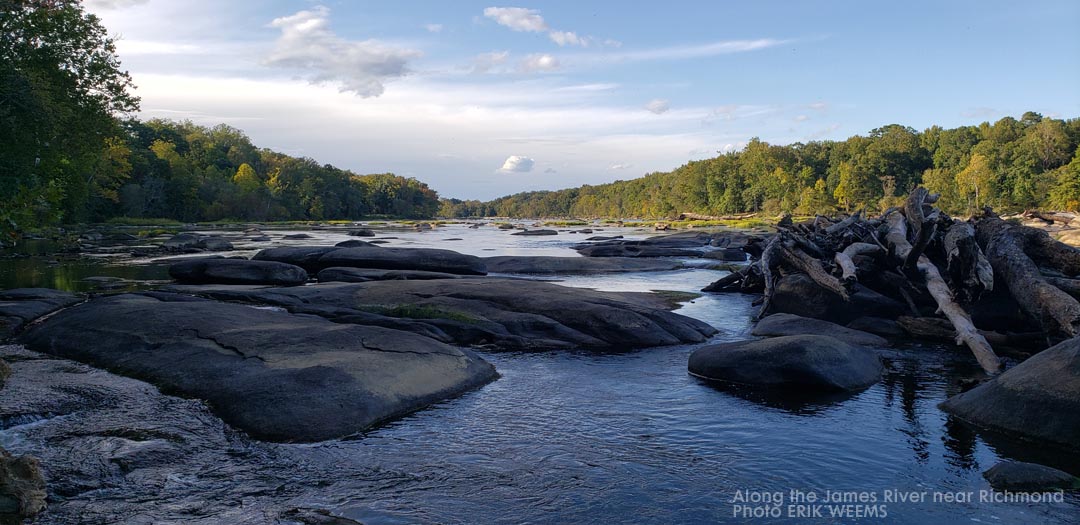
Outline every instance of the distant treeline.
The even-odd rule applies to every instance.
[[[650,173],[639,179],[562,190],[520,193],[485,202],[444,199],[439,215],[450,217],[508,216],[513,217],[610,217],[663,218],[686,212],[715,215],[749,212],[811,214],[860,209],[881,210],[900,202],[919,183],[942,195],[939,206],[949,212],[960,215],[987,206],[1007,210],[1041,207],[1077,211],[1080,205],[1080,119],[1060,120],[1029,111],[1018,120],[1008,116],[995,122],[949,129],[934,126],[922,132],[899,125],[888,125],[843,141],[817,141],[778,147],[753,138],[744,150],[686,164],[671,172]]]

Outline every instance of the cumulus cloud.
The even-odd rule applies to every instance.
[[[264,65],[300,71],[311,83],[340,82],[342,91],[352,92],[363,97],[377,97],[385,91],[384,82],[408,74],[408,61],[422,56],[419,51],[391,46],[374,40],[352,41],[340,37],[330,29],[328,7],[318,6],[310,10],[300,11],[292,15],[275,19],[270,23],[271,27],[280,29],[281,33],[272,52],[264,61]]]
[[[526,57],[519,65],[519,70],[523,72],[537,72],[552,71],[558,69],[560,64],[557,58],[549,54],[533,54]]]
[[[670,109],[670,105],[668,100],[662,99],[654,99],[645,104],[645,109],[657,115],[662,114],[666,112]]]
[[[93,9],[120,9],[132,7],[146,3],[150,0],[86,0],[86,7]]]
[[[557,30],[550,27],[537,10],[518,7],[487,7],[483,12],[485,17],[493,20],[500,25],[507,27],[515,31],[523,32],[546,33],[552,41],[560,46],[565,46],[569,45],[587,47],[594,38],[579,35],[574,32]]]
[[[535,163],[534,159],[527,157],[515,155],[511,155],[505,160],[503,166],[496,171],[507,173],[526,173],[532,171]]]
[[[441,24],[430,23],[423,26],[428,32],[435,33],[440,33],[443,29],[443,25]]]
[[[509,51],[484,53],[474,57],[470,71],[475,74],[487,73],[495,67],[505,63],[510,54]]]

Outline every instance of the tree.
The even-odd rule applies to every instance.
[[[1057,183],[1050,192],[1050,205],[1063,210],[1072,211],[1080,211],[1080,147],[1078,147],[1070,163],[1066,166],[1061,168],[1056,180]]]
[[[990,203],[994,193],[994,174],[989,165],[988,158],[980,154],[974,154],[968,165],[956,175],[958,189],[968,200],[970,210],[974,211]]]
[[[45,206],[60,208],[48,217],[57,219],[66,214],[82,214],[95,189],[93,173],[100,165],[102,153],[108,150],[108,139],[119,135],[117,116],[138,110],[138,99],[129,93],[131,78],[120,67],[114,44],[96,16],[85,13],[78,0],[0,0],[0,214],[9,217],[19,216],[32,222],[41,218],[19,213],[20,209]]]

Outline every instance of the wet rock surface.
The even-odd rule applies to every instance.
[[[990,483],[992,487],[999,490],[1028,491],[1063,489],[1080,489],[1080,479],[1066,472],[1047,466],[1031,463],[1016,461],[1002,461],[983,473],[983,477]]]
[[[667,311],[664,299],[648,294],[603,292],[520,279],[487,278],[473,279],[385,281],[357,283],[328,283],[302,287],[258,289],[220,286],[171,286],[167,290],[196,294],[221,300],[242,301],[283,307],[293,312],[319,315],[340,322],[389,326],[411,326],[410,330],[424,328],[426,332],[440,334],[439,339],[462,345],[474,345],[506,350],[534,350],[568,348],[616,350],[702,342],[715,333],[715,329],[703,322]]]
[[[880,380],[883,368],[878,355],[872,350],[853,346],[828,336],[804,335],[724,343],[702,347],[691,354],[687,368],[691,374],[704,379],[751,386],[819,392],[857,391],[865,388]]]
[[[859,317],[868,316],[894,318],[907,312],[906,307],[897,301],[861,285],[856,285],[854,292],[850,294],[850,301],[845,301],[839,296],[819,286],[807,275],[800,273],[793,273],[780,278],[777,282],[771,303],[773,311],[793,314],[805,317],[821,319],[841,324],[850,322]]]
[[[169,275],[179,282],[194,284],[208,284],[212,283],[235,284],[300,285],[309,279],[307,270],[291,264],[273,261],[214,258],[205,258],[196,260],[176,263],[169,267]]]
[[[363,246],[350,248],[313,246],[311,247],[293,247],[265,249],[256,254],[252,259],[283,262],[299,266],[311,272],[317,272],[323,269],[333,267],[348,267],[393,270],[412,270],[440,272],[467,275],[485,275],[487,270],[480,258],[448,250],[424,248],[397,248],[374,246]]]
[[[982,385],[948,399],[940,405],[943,410],[977,426],[1032,439],[1044,440],[1075,448],[1080,447],[1080,405],[1080,339],[1073,338],[1037,354]]]
[[[682,268],[681,262],[670,260],[656,260],[616,257],[557,257],[535,256],[497,256],[483,258],[488,271],[494,273],[541,275],[615,273],[647,271],[664,271]]]
[[[167,391],[207,401],[222,419],[258,438],[277,441],[318,441],[348,435],[494,380],[494,368],[470,351],[447,346],[429,338],[379,327],[337,324],[312,316],[302,316],[174,294],[148,293],[105,297],[66,310],[21,335],[20,340],[30,348],[85,362],[126,375],[144,378]]]
[[[449,273],[406,270],[388,270],[342,267],[332,267],[320,271],[317,275],[318,282],[362,282],[386,280],[419,280],[442,279],[458,279],[468,277]]]
[[[889,345],[887,340],[877,335],[845,327],[823,320],[807,318],[791,314],[778,313],[767,316],[758,322],[751,331],[751,335],[766,336],[819,335],[832,337],[850,344],[880,347]]]
[[[83,300],[81,296],[61,291],[43,288],[24,288],[0,291],[0,340],[6,339],[22,328],[26,323],[60,309],[77,303]]]

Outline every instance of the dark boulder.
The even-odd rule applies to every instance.
[[[475,256],[462,254],[451,250],[420,248],[360,247],[356,248],[344,248],[329,252],[318,259],[317,264],[319,269],[333,267],[350,267],[395,270],[413,270],[439,272],[468,275],[483,275],[487,273],[486,267],[481,259]]]
[[[489,272],[497,273],[543,275],[574,274],[591,274],[673,270],[681,268],[682,264],[674,260],[664,260],[610,257],[609,258],[571,257],[526,256],[496,256],[483,259]]]
[[[486,278],[325,283],[301,287],[256,289],[222,286],[171,286],[169,290],[218,299],[284,307],[292,312],[319,315],[336,321],[385,326],[388,319],[404,320],[417,327],[424,326],[425,333],[443,332],[456,344],[483,346],[498,350],[545,350],[571,348],[593,349],[606,351],[703,342],[717,331],[706,323],[668,311],[668,302],[655,294],[602,292],[525,279]]]
[[[751,331],[751,335],[764,336],[821,335],[832,337],[853,345],[875,346],[880,347],[889,345],[888,341],[883,338],[873,334],[844,327],[831,322],[784,313],[776,313],[768,316],[760,320]]]
[[[846,325],[850,329],[866,332],[887,338],[905,337],[907,333],[895,320],[869,316],[864,316],[857,318]]]
[[[460,275],[447,273],[406,270],[389,270],[341,267],[332,267],[320,271],[317,275],[318,282],[363,282],[385,280],[420,280],[443,279],[453,279],[464,278]]]
[[[824,392],[861,390],[877,382],[883,372],[880,360],[875,351],[847,344],[829,336],[805,335],[724,343],[702,347],[691,354],[688,365],[689,372],[700,378],[745,385]]]
[[[894,318],[906,312],[905,306],[897,301],[859,284],[846,302],[839,296],[819,286],[805,274],[793,273],[782,277],[777,281],[771,303],[772,311],[787,313],[844,324],[863,316]]]
[[[0,523],[10,523],[17,524],[40,513],[46,506],[46,485],[39,460],[33,456],[27,455],[16,457],[0,447]]]
[[[162,243],[162,247],[168,250],[177,251],[181,251],[187,249],[196,247],[201,239],[201,236],[191,233],[179,233],[168,239]]]
[[[273,261],[234,259],[222,259],[204,258],[172,264],[169,269],[169,275],[181,283],[196,284],[241,284],[298,285],[307,282],[309,277],[307,271],[300,267],[291,264]]]
[[[252,259],[282,262],[299,266],[311,272],[316,272],[324,268],[317,263],[323,255],[343,248],[334,246],[298,246],[296,247],[279,247],[263,249],[256,253]]]
[[[100,298],[66,310],[25,332],[19,340],[31,349],[85,362],[117,373],[147,380],[165,391],[205,400],[224,421],[262,440],[312,442],[349,435],[484,384],[496,376],[493,367],[468,350],[456,348],[410,333],[377,327],[334,323],[324,319],[158,292],[154,294],[129,294]]]
[[[295,240],[310,239],[314,236],[304,233],[297,233],[295,234],[285,234],[282,238],[286,240]]]
[[[335,247],[347,248],[364,247],[372,247],[377,245],[372,242],[369,242],[357,240],[353,239],[354,240],[348,240],[337,243]]]
[[[705,258],[731,262],[744,262],[747,258],[746,252],[741,248],[721,248],[706,252],[701,256]]]
[[[558,235],[558,232],[556,230],[546,229],[540,229],[536,230],[526,230],[518,232],[511,234],[517,236],[543,236]]]
[[[57,290],[42,288],[25,288],[0,291],[0,340],[6,339],[31,321],[60,309],[83,301],[82,297],[70,293]]]
[[[359,228],[361,229],[356,229],[348,231],[348,235],[352,236],[361,237],[373,237],[376,235],[374,231],[368,228]]]
[[[617,236],[596,236],[585,239],[587,241],[603,241],[623,239],[624,238],[621,234]]]
[[[1058,489],[1080,489],[1080,479],[1066,472],[1043,465],[1007,460],[998,463],[983,473],[983,477],[987,480],[994,489],[1014,491],[1048,491]]]
[[[1080,447],[1080,402],[1080,338],[1072,338],[1033,356],[991,380],[973,389],[950,398],[940,405],[941,409],[961,419],[977,426],[1036,440],[1052,442],[1075,448]]]
[[[201,239],[200,240],[196,247],[209,251],[230,251],[235,249],[231,242],[219,237],[206,237]]]

